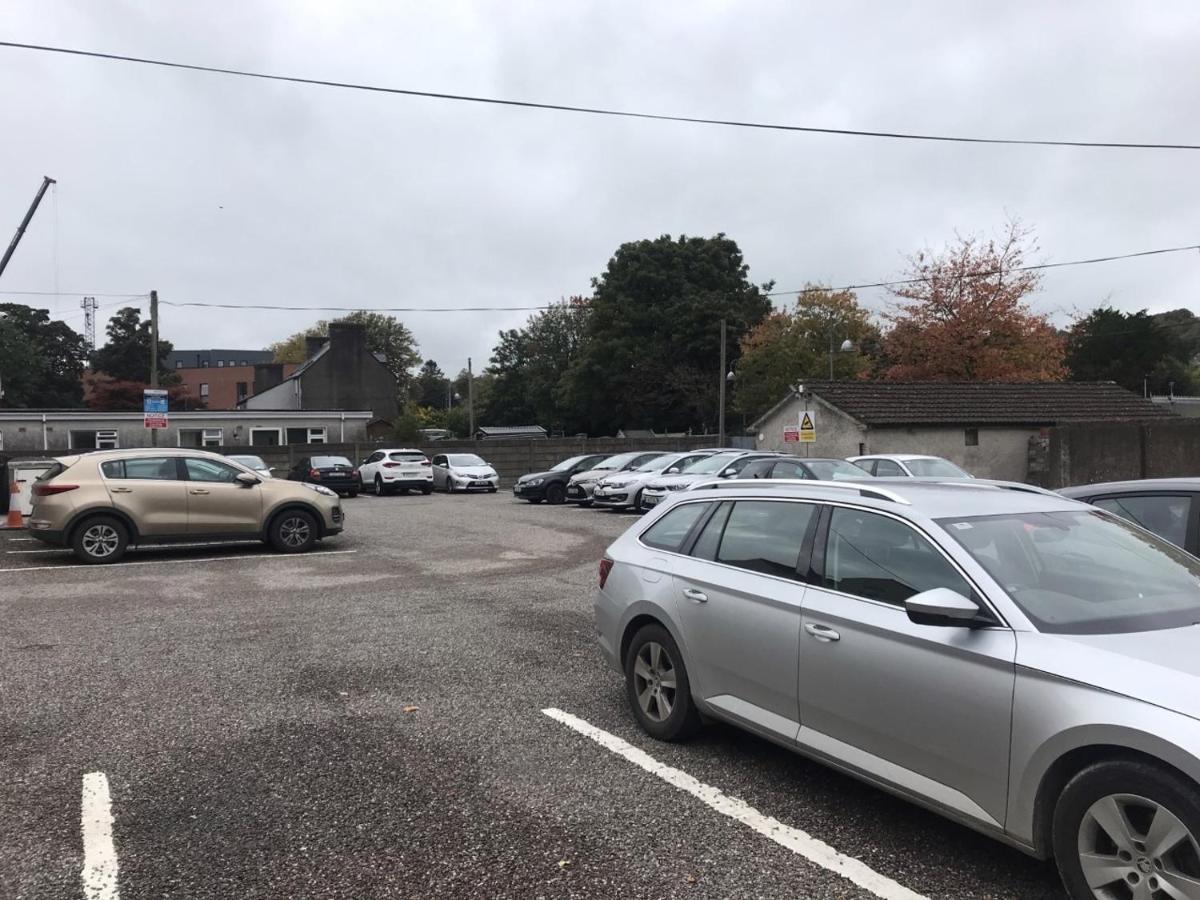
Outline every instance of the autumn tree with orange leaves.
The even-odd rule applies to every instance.
[[[1032,312],[1026,299],[1040,287],[1039,273],[1020,270],[1037,248],[1031,232],[1016,222],[1009,222],[1001,239],[984,241],[976,237],[962,237],[940,254],[921,253],[910,259],[910,268],[904,277],[909,283],[890,288],[897,301],[885,318],[892,325],[885,337],[883,377],[894,381],[960,381],[1039,382],[1063,380],[1066,376],[1064,341],[1046,317]]]

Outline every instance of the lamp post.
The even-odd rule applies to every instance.
[[[830,381],[835,380],[834,365],[834,360],[835,348],[834,346],[836,327],[830,329],[828,336],[829,342],[829,377]],[[855,349],[852,340],[846,339],[840,345],[837,352],[851,352]]]
[[[727,326],[726,321],[723,317],[720,321],[720,352],[719,401],[718,446],[725,447],[725,421],[726,387],[727,378],[725,377],[726,367],[726,348]]]

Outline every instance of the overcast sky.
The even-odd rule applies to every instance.
[[[1037,228],[1043,262],[1200,243],[1200,152],[973,146],[780,133],[483,106],[274,83],[0,48],[0,237],[6,243],[45,173],[58,179],[0,284],[2,291],[80,291],[39,302],[79,328],[81,294],[160,292],[162,300],[353,306],[533,306],[587,291],[620,242],[661,235],[729,233],[740,244],[755,280],[791,289],[812,280],[843,284],[897,276],[908,253],[944,244],[956,231],[995,233],[1008,213]],[[692,115],[847,128],[1060,139],[1200,143],[1200,4],[1067,2],[962,3],[638,2],[223,2],[5,0],[0,6],[0,39],[389,86]],[[1068,269],[1048,274],[1034,305],[1060,322],[1107,299],[1119,308],[1161,310],[1200,304],[1200,252]],[[211,311],[163,306],[162,334],[180,348],[261,348],[329,314],[303,311]],[[500,329],[520,325],[527,313],[402,314],[426,355],[453,373],[472,355],[481,368]],[[98,331],[118,304],[103,296]],[[878,309],[887,296],[874,290],[860,299]]]

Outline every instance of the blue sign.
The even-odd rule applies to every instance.
[[[144,391],[144,413],[154,415],[166,415],[168,411],[168,398],[166,390],[152,390],[148,389]]]

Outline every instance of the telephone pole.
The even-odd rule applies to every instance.
[[[718,428],[719,434],[718,446],[724,448],[726,444],[726,425],[725,418],[726,396],[726,346],[727,324],[723,317],[720,321],[720,358],[719,381],[719,424]]]
[[[473,387],[473,374],[471,358],[468,358],[468,364],[467,368],[468,376],[468,403],[469,423],[470,439],[475,440],[475,417]]]
[[[158,296],[156,290],[151,290],[150,295],[150,387],[156,390],[159,386],[158,353]],[[158,428],[151,428],[151,442],[154,447],[158,447]]]

